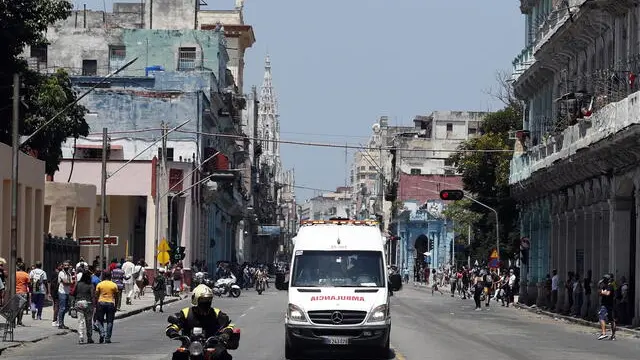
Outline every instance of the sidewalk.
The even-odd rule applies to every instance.
[[[514,308],[528,311],[539,315],[543,315],[557,320],[561,320],[580,325],[600,329],[599,323],[566,315],[563,315],[541,309],[535,306],[528,306],[518,302],[518,295],[515,295]],[[634,329],[624,326],[618,326],[616,331],[624,333],[637,338],[640,338],[640,329]],[[404,286],[409,286],[413,288],[425,288],[428,286],[423,283],[411,283],[402,285]],[[440,289],[448,292],[448,286]]]
[[[78,323],[77,319],[72,318],[67,314],[65,317],[65,324],[71,329],[65,330],[52,326],[53,314],[53,306],[48,306],[43,309],[42,320],[33,320],[30,313],[23,316],[23,324],[26,326],[17,326],[14,331],[14,342],[9,341],[3,342],[0,337],[0,355],[5,349],[23,345],[29,343],[35,343],[56,335],[64,335],[73,332],[77,332]],[[123,302],[121,310],[116,313],[115,319],[121,319],[147,311],[152,309],[154,299],[153,292],[149,287],[145,292],[145,296],[141,299],[132,300],[133,305],[127,305]],[[177,297],[166,297],[164,304],[169,304],[184,299],[184,294],[181,298]]]
[[[529,306],[516,302],[513,307],[523,310],[553,318],[557,320],[562,320],[573,323],[585,326],[594,328],[599,329],[600,327],[599,323],[571,316],[559,314],[549,311],[541,309],[535,306]],[[633,337],[640,338],[640,329],[634,329],[624,326],[618,326],[617,331],[633,336]]]

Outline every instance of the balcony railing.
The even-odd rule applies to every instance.
[[[580,7],[588,0],[567,0],[568,4],[563,1],[552,11],[542,17],[534,31],[533,52],[535,54],[539,48],[549,40],[561,26],[565,24],[573,15],[574,18],[580,10]]]
[[[523,49],[521,53],[514,59],[512,63],[513,67],[512,80],[517,80],[519,76],[523,74],[535,61],[533,54],[533,50],[531,46]]]
[[[523,154],[514,156],[511,163],[509,184],[514,184],[527,179],[534,173],[552,165],[556,161],[568,158],[580,150],[586,149],[591,145],[623,130],[633,124],[637,124],[640,117],[640,92],[636,92],[620,101],[608,104],[588,118],[570,126],[560,133],[546,138],[543,143],[532,148]]]

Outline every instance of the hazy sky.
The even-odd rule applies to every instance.
[[[504,0],[245,0],[245,22],[254,28],[256,43],[246,52],[245,92],[253,85],[261,85],[264,69],[264,58],[268,51],[271,57],[275,88],[279,103],[282,139],[357,145],[366,142],[371,132],[371,125],[382,115],[388,115],[391,125],[410,124],[414,116],[437,110],[457,110],[482,111],[499,109],[500,104],[485,92],[496,85],[495,76],[496,70],[511,70],[511,62],[524,46],[524,20],[520,14],[518,1]],[[345,150],[282,144],[281,155],[285,167],[295,168],[297,186],[321,189],[332,189],[345,183]],[[75,0],[76,7],[81,9],[84,3],[91,9],[111,11],[113,2],[140,2],[133,0]],[[234,0],[207,0],[209,8],[228,9],[233,8]],[[297,188],[298,202],[311,197],[315,191]],[[352,155],[350,150],[347,158],[350,164]]]

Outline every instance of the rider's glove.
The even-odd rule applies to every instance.
[[[221,342],[226,343],[224,344],[228,343],[229,339],[230,339],[230,335],[229,334],[225,332],[226,333],[222,333],[219,338],[220,338]]]
[[[168,331],[167,329],[166,335],[171,339],[175,339],[179,337],[181,337],[180,336],[179,332],[174,329],[169,329]]]

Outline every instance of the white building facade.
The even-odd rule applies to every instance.
[[[513,195],[520,203],[522,237],[530,241],[531,247],[521,271],[521,300],[554,307],[566,312],[569,301],[564,287],[570,271],[584,276],[592,272],[592,288],[596,288],[598,280],[606,273],[612,274],[619,286],[628,285],[625,301],[617,314],[621,324],[640,323],[640,239],[638,209],[640,202],[640,149],[637,144],[640,113],[640,95],[636,77],[640,69],[640,27],[638,21],[640,10],[632,1],[549,1],[521,0],[521,9],[526,21],[525,48],[514,61],[513,85],[516,95],[526,103],[527,117],[518,136],[522,151],[515,154],[511,164],[510,182]],[[543,288],[544,278],[556,268],[561,279],[557,304],[546,304]],[[583,316],[590,317],[597,312],[598,298],[594,290],[589,309],[585,305],[580,311]]]

